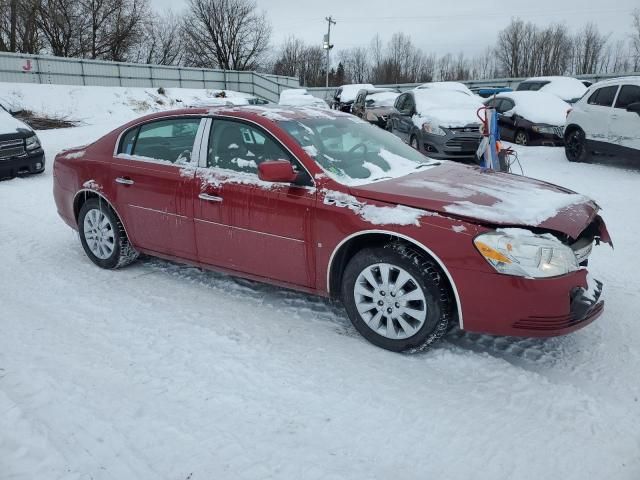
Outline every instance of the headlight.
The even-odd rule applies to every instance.
[[[33,136],[27,138],[26,141],[26,149],[29,150],[34,150],[41,147],[41,145],[37,136],[33,134]]]
[[[579,266],[574,252],[567,246],[549,235],[536,235],[526,230],[516,229],[507,229],[503,230],[480,235],[474,239],[474,244],[482,256],[500,273],[531,278],[543,278],[563,275],[577,270]]]
[[[535,125],[531,127],[533,131],[538,133],[549,134],[553,134],[555,131],[555,127],[551,126],[535,126]]]
[[[427,122],[423,124],[422,128],[424,132],[429,134],[441,136],[445,136],[446,132],[439,126],[432,123]]]

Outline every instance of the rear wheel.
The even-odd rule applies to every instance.
[[[586,141],[584,132],[580,129],[575,129],[568,133],[565,139],[565,152],[567,159],[571,162],[583,162],[587,161],[589,157],[589,153],[586,146]]]
[[[134,261],[138,256],[138,252],[131,246],[121,221],[107,203],[102,199],[91,198],[82,205],[78,218],[78,227],[82,246],[85,252],[92,262],[104,269],[113,269],[125,266]]]
[[[529,144],[529,137],[526,131],[522,130],[518,130],[516,133],[515,138],[515,143],[519,145],[526,146]]]
[[[446,280],[435,263],[418,252],[399,244],[361,250],[354,256],[345,269],[342,287],[342,297],[349,316],[355,328],[370,342],[380,347],[393,351],[419,351],[427,348],[446,333],[453,303]]]

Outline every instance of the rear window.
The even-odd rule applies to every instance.
[[[613,105],[613,101],[618,88],[618,85],[601,88],[597,90],[590,96],[588,100],[588,104],[593,105],[609,107]]]
[[[623,85],[616,101],[615,108],[626,109],[630,104],[640,102],[640,86],[632,85]]]

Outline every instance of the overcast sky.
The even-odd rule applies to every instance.
[[[603,33],[609,33],[616,39],[628,35],[631,28],[630,12],[640,5],[638,0],[609,0],[604,2],[592,0],[535,0],[531,2],[522,2],[499,0],[456,0],[452,1],[398,0],[324,0],[306,1],[284,0],[257,0],[258,7],[266,12],[273,28],[272,44],[277,45],[290,35],[294,35],[310,43],[320,44],[327,29],[325,16],[332,15],[338,23],[332,27],[332,41],[337,49],[368,45],[375,33],[379,33],[385,41],[395,32],[401,31],[411,36],[415,44],[426,52],[478,54],[495,42],[497,32],[509,23],[513,16],[542,25],[557,22],[564,23],[573,31],[590,21],[595,22]],[[183,8],[187,0],[150,0],[153,7],[159,10],[173,9],[177,13]]]

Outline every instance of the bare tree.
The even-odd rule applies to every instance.
[[[631,44],[633,59],[633,70],[636,71],[640,70],[640,9],[635,9],[632,14],[632,25]]]
[[[83,56],[83,46],[80,40],[84,35],[88,24],[81,6],[77,0],[41,0],[37,5],[37,24],[45,39],[52,54],[56,56],[69,57]]]
[[[324,84],[325,78],[326,59],[325,52],[321,46],[310,46],[305,48],[302,54],[302,57],[300,73],[301,84],[304,86],[320,86]]]
[[[42,47],[41,35],[37,27],[36,21],[37,17],[37,0],[24,0],[20,1],[12,0],[0,0],[0,51],[5,51],[27,53],[38,53]]]
[[[576,74],[586,74],[595,73],[600,62],[603,51],[608,37],[600,33],[597,26],[593,23],[588,23],[576,36],[574,40],[574,45],[573,72]]]
[[[285,40],[280,49],[279,55],[274,63],[273,72],[274,74],[295,77],[300,75],[301,71],[303,55],[307,47],[302,40],[293,36],[291,36]]]
[[[169,10],[166,14],[151,19],[145,24],[143,36],[137,47],[135,62],[160,65],[180,65],[182,61],[184,52],[183,45],[183,39],[180,33],[182,19]]]
[[[371,67],[369,61],[369,56],[366,48],[362,47],[356,47],[346,50],[342,50],[339,54],[339,58],[345,69],[345,77],[347,82],[360,83],[365,83],[369,78]]]
[[[256,12],[256,3],[252,0],[189,0],[189,11],[183,23],[183,29],[185,34],[187,63],[194,66],[205,67],[217,67],[225,69],[246,70],[257,69],[268,48],[271,32],[271,28],[265,14]]]

